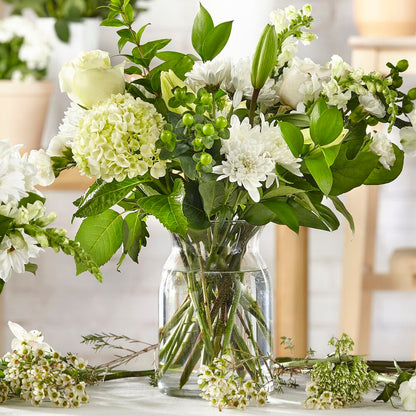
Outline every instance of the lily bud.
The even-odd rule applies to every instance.
[[[173,108],[169,106],[169,101],[173,96],[172,90],[176,87],[180,87],[181,88],[186,87],[190,91],[191,91],[183,81],[171,70],[167,71],[169,72],[163,71],[160,76],[161,82],[161,87],[162,97],[169,110],[176,113],[182,114],[188,110],[184,107],[180,106],[177,108]]]
[[[277,53],[277,38],[274,26],[269,24],[265,28],[258,43],[253,59],[251,75],[251,79],[252,85],[255,90],[260,90],[270,76],[275,65]]]

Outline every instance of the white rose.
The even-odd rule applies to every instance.
[[[375,95],[371,93],[367,93],[367,94],[359,96],[359,101],[366,111],[371,114],[378,118],[382,118],[386,115],[386,111],[384,105],[379,98]]]
[[[414,376],[409,380],[401,383],[399,389],[399,395],[405,410],[416,411],[416,376]]]
[[[72,61],[65,64],[59,74],[60,87],[62,92],[66,92],[71,100],[85,107],[90,108],[96,103],[109,97],[113,94],[124,93],[125,89],[124,68],[124,63],[118,65],[114,67],[111,66],[110,58],[108,53],[98,50],[94,50],[80,55]]]
[[[42,186],[49,186],[54,182],[55,178],[54,172],[53,172],[51,160],[47,153],[42,149],[40,150],[32,150],[29,155],[28,161],[36,166],[38,183]]]
[[[279,88],[279,94],[281,102],[295,108],[301,103],[306,103],[307,101],[316,99],[322,88],[322,81],[329,79],[330,70],[322,67],[309,59],[302,60],[298,58],[294,58],[291,65],[283,70],[283,76]]]

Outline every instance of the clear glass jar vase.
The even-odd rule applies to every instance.
[[[230,355],[235,363],[242,363],[238,372],[258,382],[264,381],[265,357],[269,357],[272,352],[271,322],[272,316],[272,295],[268,270],[259,253],[258,246],[259,235],[261,228],[243,221],[225,221],[223,222],[212,222],[210,227],[204,230],[189,230],[185,237],[172,233],[173,249],[164,266],[160,290],[159,309],[159,389],[164,393],[176,396],[199,396],[200,392],[197,383],[197,376],[200,365],[210,365],[214,359],[224,354]]]

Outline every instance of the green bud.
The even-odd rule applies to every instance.
[[[402,59],[397,63],[396,68],[397,68],[399,72],[403,72],[407,70],[409,66],[408,61],[406,59]]]
[[[253,59],[251,75],[251,79],[252,85],[255,90],[260,90],[270,76],[275,65],[277,52],[277,38],[274,26],[267,24],[258,43]]]

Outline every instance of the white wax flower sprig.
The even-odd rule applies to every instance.
[[[82,379],[87,369],[87,362],[73,354],[62,356],[48,344],[44,342],[42,334],[38,330],[27,331],[17,323],[9,321],[9,328],[16,338],[13,339],[11,346],[12,351],[5,354],[0,361],[3,369],[3,374],[0,378],[0,404],[11,398],[18,398],[30,402],[35,406],[39,406],[45,401],[49,401],[58,407],[78,407],[89,400],[85,390],[86,384]]]

